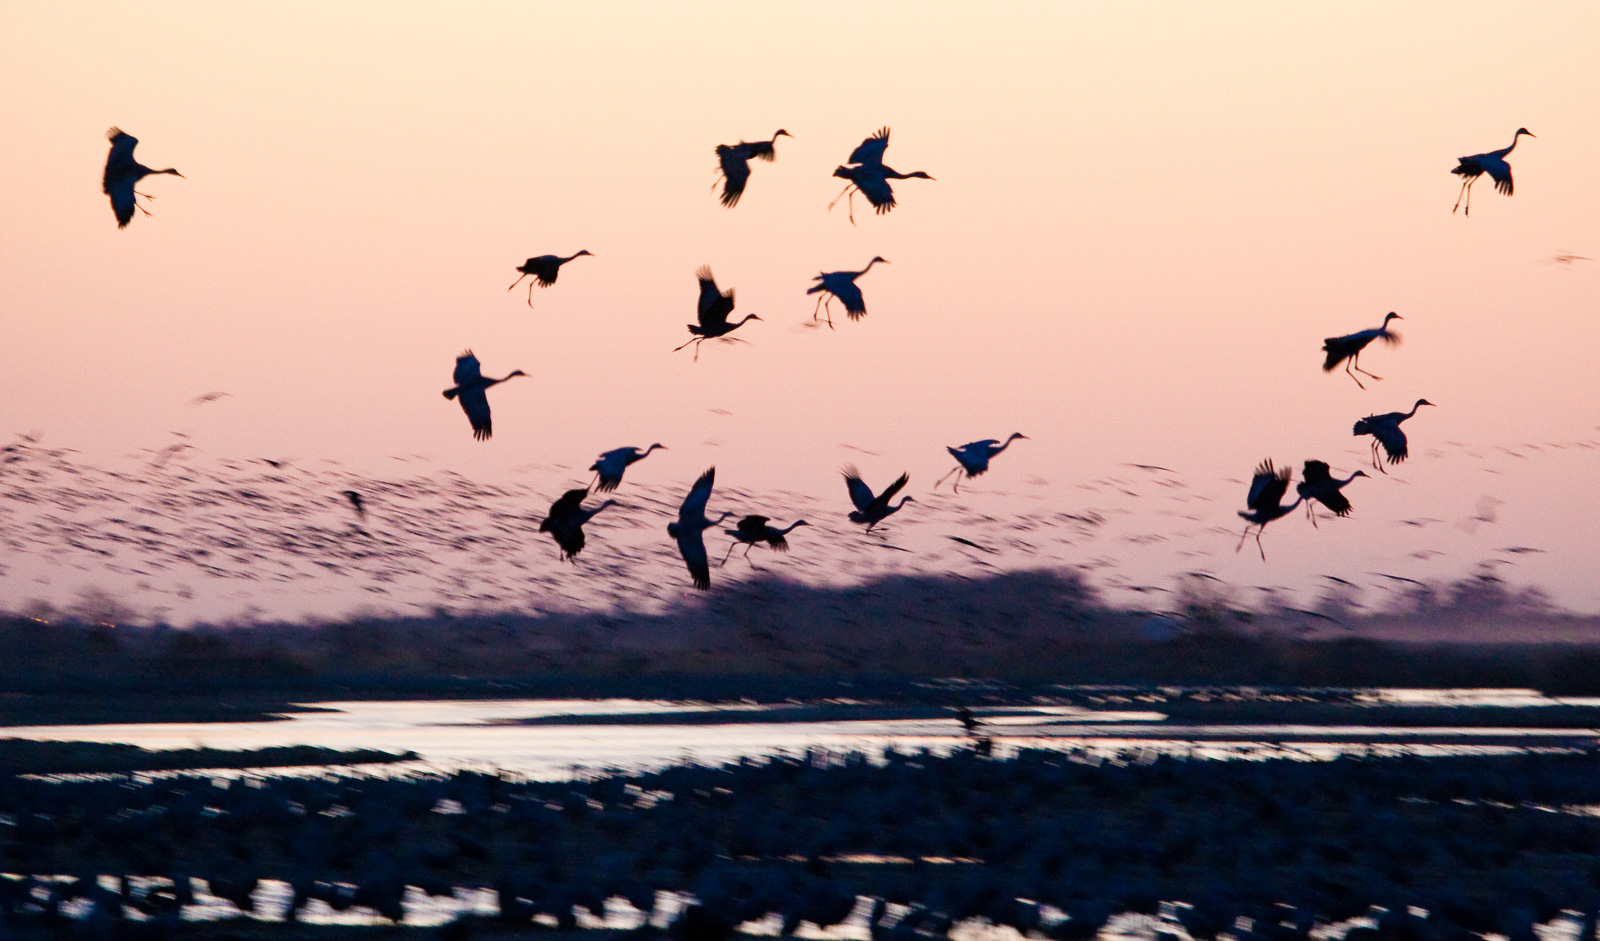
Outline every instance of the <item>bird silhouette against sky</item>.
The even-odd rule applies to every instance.
[[[730,323],[728,319],[735,307],[735,291],[731,288],[724,292],[718,289],[709,266],[703,266],[695,272],[699,283],[700,292],[697,304],[698,324],[688,324],[687,328],[694,337],[672,351],[676,352],[691,344],[695,345],[694,362],[698,359],[699,345],[708,339],[724,337],[748,321],[763,319],[754,314],[748,314],[739,321]]]
[[[1389,463],[1396,464],[1408,458],[1408,440],[1400,425],[1414,415],[1421,405],[1435,405],[1426,399],[1418,399],[1409,413],[1394,412],[1370,415],[1357,421],[1353,428],[1353,436],[1369,435],[1373,436],[1372,449],[1373,466],[1384,473],[1388,473],[1379,460],[1378,450],[1381,445]]]
[[[875,263],[890,263],[880,256],[876,256],[860,271],[837,271],[820,273],[812,279],[818,283],[807,289],[807,294],[820,293],[816,310],[813,315],[813,322],[817,321],[819,309],[828,311],[827,323],[832,329],[831,300],[837,298],[842,302],[851,321],[859,320],[867,313],[862,293],[855,283],[856,279],[868,272]]]
[[[507,290],[513,290],[526,277],[532,276],[533,280],[529,282],[528,306],[533,307],[531,300],[533,288],[536,282],[542,289],[556,284],[561,266],[581,256],[593,256],[588,250],[581,250],[573,255],[565,257],[554,255],[545,255],[528,258],[523,265],[515,269],[522,273],[519,277]]]
[[[710,584],[709,558],[703,540],[703,530],[719,524],[733,513],[725,512],[716,520],[707,519],[705,512],[714,485],[715,467],[711,467],[698,478],[681,504],[677,521],[668,524],[667,533],[675,540],[696,589],[707,590]]]
[[[969,443],[959,447],[947,447],[947,450],[957,462],[958,466],[934,483],[935,490],[945,480],[955,475],[956,479],[953,485],[953,491],[959,493],[959,481],[963,475],[969,479],[979,476],[986,472],[991,459],[1008,448],[1012,440],[1028,438],[1020,433],[1013,433],[1003,443],[996,439],[986,439]]]
[[[736,205],[743,194],[750,176],[749,160],[756,159],[771,162],[775,159],[775,143],[778,136],[792,136],[786,130],[778,129],[769,141],[743,142],[733,145],[718,145],[715,149],[723,184],[721,203],[730,209]]]
[[[1248,511],[1238,511],[1240,517],[1248,521],[1236,551],[1240,550],[1249,534],[1251,525],[1257,526],[1256,539],[1262,560],[1265,561],[1264,549],[1261,544],[1261,536],[1267,524],[1290,513],[1300,504],[1304,497],[1298,495],[1293,503],[1284,506],[1281,502],[1287,491],[1292,475],[1292,468],[1275,469],[1272,460],[1266,459],[1259,465],[1252,479],[1247,497]]]
[[[132,154],[138,143],[137,139],[113,126],[106,134],[111,144],[103,176],[103,192],[108,195],[120,229],[126,227],[132,219],[136,208],[147,215],[150,213],[137,203],[137,196],[153,197],[136,192],[136,186],[147,175],[169,174],[182,178],[182,174],[172,168],[157,170],[140,164]]]
[[[855,467],[847,465],[842,470],[849,496],[856,509],[848,514],[848,519],[852,522],[866,525],[868,533],[879,523],[902,508],[907,502],[913,502],[913,497],[905,496],[899,504],[891,506],[889,501],[909,483],[909,473],[903,473],[880,494],[875,496],[870,488],[864,483]]]
[[[642,450],[636,447],[623,447],[604,452],[589,469],[596,473],[595,488],[597,492],[613,492],[621,482],[626,468],[641,460],[654,450],[667,448],[663,444],[655,443]]]
[[[1350,502],[1342,493],[1342,488],[1358,477],[1369,476],[1359,468],[1343,481],[1332,477],[1328,463],[1318,460],[1306,460],[1304,464],[1302,474],[1303,480],[1296,488],[1296,492],[1306,503],[1308,518],[1317,526],[1313,504],[1320,502],[1331,512],[1340,517],[1348,517],[1352,508]]]
[[[830,211],[840,198],[849,197],[849,218],[853,225],[853,194],[858,191],[872,204],[877,214],[887,213],[897,205],[892,187],[889,181],[914,178],[933,180],[924,170],[902,173],[884,165],[883,157],[889,143],[890,128],[884,127],[856,147],[845,164],[836,168],[832,176],[848,180],[849,184],[829,205]]]
[[[747,546],[743,557],[748,560],[750,551],[756,544],[764,542],[773,550],[779,552],[788,552],[787,534],[800,526],[809,525],[805,519],[798,520],[787,527],[781,529],[771,526],[768,517],[757,515],[747,515],[738,522],[736,528],[724,530],[736,540],[731,544],[721,564],[725,565],[732,551],[741,543]]]
[[[1373,340],[1380,339],[1387,345],[1398,345],[1401,341],[1401,335],[1389,329],[1391,319],[1405,319],[1391,310],[1385,317],[1382,325],[1378,328],[1371,328],[1347,335],[1325,339],[1323,349],[1326,355],[1323,367],[1324,372],[1332,372],[1341,362],[1345,363],[1346,371],[1361,389],[1366,388],[1350,369],[1361,372],[1378,381],[1382,378],[1359,367],[1359,355]]]
[[[1514,186],[1511,166],[1505,161],[1522,135],[1537,137],[1525,128],[1519,128],[1514,134],[1512,143],[1504,149],[1458,158],[1458,165],[1451,172],[1464,178],[1454,211],[1462,207],[1462,200],[1467,200],[1463,215],[1470,215],[1470,191],[1473,183],[1486,172],[1495,182],[1496,189],[1508,196],[1513,195]]]
[[[562,560],[572,561],[585,546],[585,535],[582,528],[592,517],[617,502],[609,499],[592,509],[583,509],[582,503],[589,493],[588,488],[575,488],[567,491],[552,504],[547,516],[540,524],[540,531],[551,535],[560,548]]]
[[[445,399],[457,399],[469,420],[475,439],[486,440],[492,436],[491,412],[486,395],[486,389],[515,377],[528,375],[519,369],[500,379],[487,378],[481,374],[479,362],[470,349],[457,357],[453,378],[456,385],[443,391]]]

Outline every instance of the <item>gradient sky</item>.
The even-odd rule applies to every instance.
[[[1270,528],[1268,567],[1218,537],[1217,573],[1242,582],[1400,568],[1412,548],[1396,519],[1468,517],[1482,495],[1504,500],[1499,527],[1411,576],[1459,574],[1506,545],[1539,546],[1513,575],[1582,610],[1600,610],[1600,450],[1543,446],[1593,441],[1600,418],[1600,262],[1555,263],[1558,254],[1600,257],[1598,6],[1590,3],[1104,4],[437,4],[166,4],[7,4],[0,8],[1,149],[9,183],[0,221],[0,434],[30,433],[106,467],[184,434],[217,458],[333,458],[365,474],[393,473],[392,456],[418,455],[483,482],[531,471],[553,497],[603,449],[661,441],[651,480],[686,484],[708,464],[745,490],[788,489],[843,503],[837,468],[852,459],[876,485],[909,468],[916,493],[950,467],[942,446],[1027,432],[982,483],[998,492],[1042,480],[1063,511],[1082,503],[1077,487],[1131,461],[1162,465],[1219,494],[1214,523],[1238,533],[1245,481],[1258,460],[1321,457],[1345,473],[1365,460],[1350,423],[1427,397],[1439,405],[1410,424],[1414,458],[1389,479],[1356,482],[1356,517],[1317,532],[1287,520]],[[830,170],[881,125],[894,128],[887,163],[938,178],[903,182],[894,213],[847,220]],[[119,232],[98,183],[113,123],[139,138],[139,160],[186,174],[146,181],[152,213]],[[740,329],[750,345],[706,344],[698,363],[671,349],[687,338],[701,263],[764,320]],[[457,352],[470,346],[492,376],[520,367],[534,375],[493,391],[496,437],[474,442],[458,407],[441,399]],[[1362,365],[1387,378],[1366,390],[1319,370],[1321,338],[1377,325],[1389,309],[1403,314],[1404,346],[1372,350]],[[891,260],[862,279],[870,316],[831,332],[810,327],[812,274],[860,266],[877,253]],[[1477,185],[1472,218],[1452,214],[1455,157],[1503,147],[1521,125],[1513,199]],[[762,138],[789,129],[734,211],[712,195],[715,144]],[[589,249],[550,290],[505,292],[524,257]],[[189,401],[214,390],[231,396],[198,408]]]

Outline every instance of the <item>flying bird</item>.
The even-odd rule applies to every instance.
[[[364,523],[366,519],[366,513],[362,496],[359,492],[352,490],[345,490],[341,492],[353,508],[360,521]]]
[[[820,273],[812,279],[818,283],[807,289],[807,294],[821,293],[812,321],[818,321],[818,310],[827,311],[827,323],[832,329],[831,308],[831,299],[839,299],[845,307],[847,314],[853,322],[867,314],[863,296],[854,280],[868,272],[875,263],[890,263],[880,256],[875,256],[866,267],[858,271],[840,271]]]
[[[830,212],[839,199],[849,195],[850,220],[853,225],[853,194],[858,190],[874,206],[876,213],[883,214],[892,210],[897,204],[889,181],[914,178],[933,180],[925,171],[902,173],[883,164],[883,156],[888,146],[890,130],[885,126],[855,148],[846,163],[835,169],[833,176],[848,180],[849,184],[829,205]]]
[[[553,503],[546,518],[540,523],[540,532],[550,533],[560,548],[562,560],[573,560],[585,546],[585,535],[582,528],[592,517],[617,502],[609,499],[593,509],[587,510],[582,507],[582,503],[589,493],[588,488],[575,488],[567,491]]]
[[[1351,369],[1361,372],[1376,380],[1383,379],[1359,367],[1359,356],[1363,349],[1376,339],[1381,339],[1388,345],[1398,345],[1402,338],[1399,333],[1389,330],[1389,322],[1394,319],[1405,319],[1391,310],[1385,317],[1381,327],[1368,329],[1347,335],[1325,339],[1323,349],[1326,354],[1323,371],[1332,372],[1341,362],[1345,363],[1346,371],[1361,389],[1366,389]]]
[[[667,449],[663,444],[655,443],[642,450],[636,447],[622,447],[602,453],[590,469],[596,472],[595,488],[597,492],[607,492],[614,491],[620,483],[626,468],[641,460],[655,449]]]
[[[750,551],[758,543],[765,542],[773,551],[788,552],[787,534],[799,526],[810,525],[802,518],[784,529],[779,529],[770,525],[768,517],[757,515],[747,515],[740,520],[734,529],[724,530],[735,539],[721,563],[725,565],[728,558],[735,547],[742,543],[747,546],[744,556],[748,561]]]
[[[668,525],[667,534],[676,540],[681,555],[690,573],[695,589],[708,590],[710,583],[709,562],[703,539],[703,531],[720,523],[733,513],[725,512],[715,521],[706,518],[705,509],[714,485],[715,468],[712,467],[702,474],[693,485],[681,505],[677,521]]]
[[[581,256],[593,256],[588,250],[581,250],[571,256],[563,257],[555,255],[545,255],[528,258],[523,265],[516,268],[522,275],[508,288],[508,292],[516,287],[525,278],[531,275],[534,280],[530,281],[527,303],[530,308],[533,288],[536,282],[542,289],[556,284],[561,266]]]
[[[453,377],[456,386],[443,391],[443,395],[447,400],[457,398],[471,425],[475,439],[486,440],[492,436],[491,414],[486,394],[486,389],[515,377],[527,375],[523,370],[516,370],[501,379],[491,379],[481,375],[479,362],[470,349],[457,357]]]
[[[703,266],[696,271],[700,289],[698,304],[698,324],[688,324],[687,329],[695,337],[672,351],[676,352],[691,344],[695,345],[694,362],[698,357],[699,345],[708,339],[723,337],[750,320],[763,319],[754,314],[747,314],[742,320],[730,324],[728,318],[735,307],[735,291],[731,288],[724,292],[719,291],[709,266]]]
[[[870,488],[864,483],[855,467],[847,465],[842,470],[850,498],[856,509],[847,515],[851,522],[866,524],[868,533],[884,519],[903,508],[906,503],[914,501],[910,496],[903,497],[899,504],[891,506],[889,501],[909,483],[909,473],[903,473],[880,494],[875,496]]]
[[[735,145],[718,145],[715,149],[724,186],[720,201],[725,207],[732,208],[737,204],[745,189],[750,175],[749,160],[757,158],[771,163],[775,158],[775,143],[778,136],[792,136],[785,130],[779,129],[769,141],[741,142]]]
[[[1303,480],[1296,488],[1297,494],[1305,500],[1309,517],[1315,526],[1314,502],[1319,502],[1338,517],[1348,516],[1352,509],[1349,501],[1340,491],[1357,477],[1367,477],[1366,473],[1358,469],[1343,481],[1332,477],[1328,463],[1318,460],[1306,460],[1302,472]]]
[[[1470,215],[1470,188],[1477,178],[1486,173],[1495,181],[1496,189],[1508,197],[1513,195],[1513,181],[1512,170],[1505,158],[1513,151],[1521,135],[1537,137],[1525,128],[1519,128],[1514,134],[1512,143],[1508,147],[1491,152],[1458,158],[1458,166],[1450,172],[1463,177],[1463,182],[1454,211],[1462,207],[1462,199],[1467,200],[1464,215]]]
[[[103,192],[108,195],[120,229],[126,227],[132,219],[135,208],[149,216],[149,211],[138,205],[136,197],[144,194],[136,193],[135,187],[147,175],[169,174],[180,177],[184,176],[173,168],[158,170],[140,164],[132,155],[139,140],[113,126],[106,134],[111,144],[103,176]]]
[[[1426,399],[1418,399],[1412,409],[1407,413],[1394,412],[1368,416],[1356,422],[1353,428],[1353,436],[1373,435],[1372,450],[1374,468],[1387,473],[1378,458],[1378,449],[1381,444],[1389,463],[1394,464],[1405,460],[1408,456],[1407,438],[1399,425],[1414,415],[1421,405],[1435,405]]]
[[[1013,440],[1020,438],[1026,440],[1027,436],[1020,433],[1014,433],[1002,443],[996,439],[986,439],[969,443],[958,448],[947,446],[947,451],[956,459],[958,466],[936,482],[935,489],[946,479],[953,475],[957,476],[952,490],[958,494],[960,475],[964,472],[966,478],[970,479],[981,475],[987,471],[989,462],[992,458],[1005,450]]]
[[[1264,562],[1265,556],[1260,540],[1266,524],[1291,513],[1305,497],[1299,495],[1294,502],[1286,506],[1280,504],[1286,494],[1292,475],[1292,468],[1275,469],[1271,459],[1266,459],[1259,465],[1252,479],[1247,498],[1248,511],[1239,511],[1239,516],[1247,520],[1247,525],[1236,552],[1240,550],[1249,534],[1250,525],[1257,526],[1256,540]]]

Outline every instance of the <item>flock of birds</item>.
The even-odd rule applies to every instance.
[[[1315,525],[1314,502],[1341,518],[1351,513],[1351,503],[1340,491],[1364,471],[1334,478],[1326,461],[1307,460],[1293,503],[1284,504],[1293,472],[1266,459],[1258,467],[1249,486],[1240,549],[1253,527],[1263,561],[1262,534],[1267,524],[1292,512],[1303,501]],[[891,181],[934,178],[924,171],[900,172],[883,162],[891,135],[886,126],[862,141],[832,175],[849,183],[828,207],[847,197],[853,225],[853,196],[859,192],[881,215],[898,205]],[[668,529],[697,589],[710,588],[710,564],[703,534],[734,514],[727,510],[714,520],[706,514],[716,478],[711,467],[693,483]],[[158,174],[182,175],[175,169],[156,170],[139,163],[132,155],[138,139],[114,127],[103,183],[120,227],[128,225],[139,206],[136,186],[146,177]],[[708,265],[696,271],[699,287],[695,322],[686,325],[691,338],[673,351],[693,345],[695,362],[705,340],[723,339],[759,315],[750,312],[734,321],[735,291],[720,289]],[[486,377],[475,354],[469,349],[457,357],[451,386],[442,395],[459,403],[477,440],[489,440],[493,430],[488,389],[526,373],[519,369],[499,378]],[[736,207],[750,182],[752,160],[775,161],[777,139],[790,133],[780,128],[769,140],[716,146],[723,206]],[[540,529],[554,537],[564,559],[573,560],[585,546],[584,524],[615,501],[586,510],[582,503],[591,493],[589,486],[567,490],[553,504]],[[852,466],[842,470],[853,509],[847,518],[872,530],[914,499],[908,495],[891,502],[910,481],[906,473],[876,494]],[[819,294],[814,323],[824,315],[832,329],[831,302],[839,299],[851,321],[865,316],[867,306],[856,280],[886,259],[876,255],[861,271],[819,272],[806,294]],[[1324,340],[1324,372],[1341,365],[1362,390],[1366,388],[1356,373],[1381,379],[1358,365],[1361,352],[1375,340],[1394,345],[1401,337],[1388,326],[1401,315],[1390,311],[1381,326]],[[1420,398],[1410,411],[1368,415],[1354,425],[1354,435],[1371,435],[1374,468],[1384,472],[1378,449],[1391,464],[1406,460],[1409,446],[1401,424],[1430,402]],[[1470,213],[1471,184],[1486,173],[1508,197],[1513,191],[1512,171],[1506,159],[1527,129],[1518,128],[1510,147],[1461,158],[1452,172],[1464,178],[1456,206]],[[958,493],[960,478],[983,475],[992,459],[1024,434],[1016,433],[1004,440],[986,439],[947,449],[956,462],[954,491]],[[804,520],[779,529],[766,515],[748,514],[726,533],[748,549],[761,544],[786,552],[786,536]],[[564,264],[594,253],[582,250],[568,256],[550,254],[527,258],[508,292],[529,278],[528,305],[532,306],[533,286],[553,287]],[[662,445],[642,450],[630,446],[606,452],[592,466],[599,492],[615,491],[626,468]],[[359,493],[346,494],[360,513]]]

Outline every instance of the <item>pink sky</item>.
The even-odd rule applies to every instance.
[[[943,445],[1027,432],[971,495],[972,509],[999,515],[1029,479],[1065,512],[1082,506],[1084,484],[1130,461],[1168,466],[1217,497],[1212,523],[1239,532],[1245,480],[1260,458],[1361,467],[1352,421],[1427,397],[1441,405],[1410,424],[1414,458],[1389,479],[1356,482],[1354,518],[1316,532],[1292,519],[1269,528],[1267,567],[1219,532],[1212,570],[1241,584],[1400,568],[1414,547],[1396,519],[1466,517],[1485,494],[1505,501],[1497,528],[1406,574],[1455,575],[1511,544],[1544,548],[1512,574],[1583,610],[1600,610],[1593,560],[1600,557],[1600,450],[1501,453],[1495,448],[1591,441],[1600,422],[1600,261],[1555,264],[1558,253],[1599,258],[1598,6],[1473,4],[1019,4],[982,11],[971,3],[751,5],[9,4],[0,9],[0,83],[8,99],[0,145],[10,186],[0,217],[0,434],[32,432],[103,467],[182,432],[216,458],[334,458],[365,474],[392,473],[391,455],[414,455],[488,483],[533,466],[533,486],[554,497],[603,449],[661,441],[672,448],[649,459],[653,483],[688,482],[710,463],[728,485],[844,501],[837,467],[852,459],[875,485],[908,468],[916,494],[949,468]],[[839,189],[830,171],[880,125],[894,128],[888,163],[938,177],[899,184],[900,208],[887,216],[824,210]],[[140,161],[186,174],[147,181],[152,213],[119,232],[98,183],[111,124],[138,136]],[[707,344],[697,364],[682,351],[701,263],[763,319],[738,332],[752,345]],[[493,391],[496,437],[475,443],[458,408],[440,398],[457,352],[470,346],[492,376],[520,367],[534,375]],[[1377,325],[1388,309],[1403,313],[1404,346],[1372,350],[1362,364],[1387,379],[1366,390],[1319,370],[1321,338]],[[891,260],[862,279],[870,316],[832,331],[809,329],[812,274],[862,265],[875,254]],[[1535,132],[1515,152],[1516,196],[1476,186],[1472,218],[1452,214],[1455,157],[1505,146],[1519,125]],[[716,144],[764,137],[789,129],[733,211],[712,195]],[[524,257],[589,249],[550,290],[505,292]],[[219,389],[231,397],[193,408],[192,398]]]

